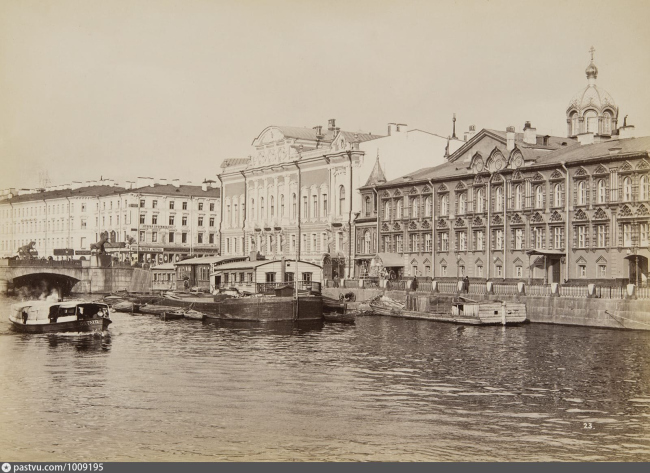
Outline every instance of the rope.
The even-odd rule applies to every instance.
[[[649,324],[631,319],[619,315],[615,316],[618,317],[624,320],[627,320],[637,324],[639,324],[650,327],[650,324]],[[616,319],[614,315],[609,313],[609,311],[605,310],[605,313],[611,317],[616,321],[621,324],[622,327],[627,328],[624,324]],[[617,303],[617,309],[616,309],[618,312],[618,305]]]

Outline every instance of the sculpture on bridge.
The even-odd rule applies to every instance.
[[[18,249],[18,255],[19,259],[33,259],[37,257],[39,252],[34,248],[36,243],[35,241],[31,241],[31,242],[23,246]]]
[[[108,241],[108,232],[104,232],[100,234],[100,239],[98,242],[90,244],[90,250],[96,250],[97,255],[98,254],[106,254],[106,252],[104,246]]]

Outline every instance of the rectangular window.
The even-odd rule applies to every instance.
[[[203,202],[199,202],[198,205],[198,210],[201,211],[203,210]]]
[[[647,223],[640,223],[639,226],[639,234],[640,246],[648,246],[649,244],[649,224]]]
[[[188,217],[187,216],[183,216],[182,219],[182,226],[187,226],[187,221]]]
[[[203,217],[201,216],[199,217],[198,218],[198,226],[201,227],[203,226]]]
[[[140,208],[144,208],[145,206],[145,199],[141,199],[140,202]]]
[[[578,226],[577,228],[576,226],[577,246],[579,248],[585,248],[586,246],[586,227],[582,226]]]
[[[544,243],[544,229],[540,228],[535,228],[533,230],[535,241],[535,248],[538,249],[543,249]]]
[[[171,231],[168,235],[168,239],[169,243],[174,243],[175,239],[175,234],[172,232]]]
[[[524,235],[523,230],[524,229],[516,229],[515,232],[515,249],[520,250],[523,248]]]
[[[483,267],[482,265],[478,265],[476,269],[477,269],[477,277],[483,277]]]
[[[186,242],[187,244],[187,235],[189,235],[185,232],[184,231],[181,235],[182,239],[181,237],[181,242],[185,244]]]
[[[182,208],[183,210],[187,210],[187,202],[182,202]]]
[[[396,238],[396,252],[399,253],[403,253],[403,235],[397,235]]]
[[[145,238],[145,232],[143,231],[141,231],[139,235],[139,239],[141,243],[144,243],[146,241]]]
[[[197,240],[199,244],[202,244],[203,242],[203,233],[198,233],[197,236],[198,240]]]
[[[607,273],[606,269],[606,265],[599,265],[598,268],[598,273],[600,278],[606,278],[606,273]]]
[[[145,224],[145,216],[146,218],[145,214],[140,214],[140,224]]]
[[[466,251],[467,249],[467,235],[465,231],[460,231],[462,232],[458,232],[457,237],[458,239],[459,251]]]
[[[296,251],[296,236],[297,235],[293,234],[291,236],[291,251],[294,252]]]
[[[159,216],[154,214],[153,216],[152,214],[152,225],[156,225],[157,223],[158,217]]]
[[[157,232],[152,232],[152,242],[157,242]]]
[[[210,227],[214,227],[215,220],[214,217],[211,217],[209,220],[209,225]]]
[[[328,212],[328,202],[327,198],[328,198],[327,194],[323,194],[322,201],[323,199],[323,216],[326,216]]]
[[[306,219],[308,216],[308,207],[307,196],[303,196],[302,209],[302,215],[303,219]]]
[[[269,272],[265,273],[266,282],[269,283],[274,283],[275,281],[275,273],[273,272]]]
[[[317,218],[318,216],[318,197],[319,196],[315,195],[313,197],[313,212],[312,216],[313,218]]]
[[[440,235],[440,251],[449,251],[449,236],[448,232],[441,232]]]
[[[169,202],[169,209],[172,210],[174,209],[174,202],[173,200]]]
[[[578,277],[581,278],[586,278],[587,276],[587,269],[586,265],[582,264],[581,264],[579,265],[578,266]]]
[[[215,205],[214,203],[210,203],[209,205],[209,209],[210,211],[214,211],[215,209]]]
[[[553,229],[554,241],[554,248],[556,249],[560,249],[564,247],[564,228],[562,227],[556,227]]]
[[[169,216],[169,225],[174,225],[174,216]]]
[[[210,244],[214,244],[215,236],[214,234],[209,234],[209,242]]]
[[[387,235],[383,237],[383,242],[384,246],[383,251],[386,252],[391,252],[392,250],[390,242],[391,241],[390,236],[387,236]]]
[[[87,227],[87,223],[86,219],[81,219],[81,229],[86,229]]]
[[[516,278],[522,278],[523,276],[523,268],[520,266],[516,266],[515,269],[515,274]]]
[[[623,232],[623,246],[627,247],[631,247],[632,245],[632,228],[631,224],[625,224],[622,226]]]
[[[485,235],[483,230],[479,230],[475,232],[475,239],[476,245],[475,243],[476,248],[475,249],[479,251],[483,251],[484,249],[484,242],[485,238],[484,235]]]
[[[157,208],[157,204],[158,202],[157,200],[153,200],[152,202],[152,206],[153,208]]]
[[[432,238],[431,234],[427,233],[426,235],[425,233],[425,251],[427,252],[431,252],[432,250]]]
[[[496,230],[495,231],[495,249],[498,250],[503,250],[503,231],[502,229],[498,229]]]
[[[442,277],[446,277],[447,275],[447,266],[445,265],[441,265],[441,275]]]
[[[503,273],[503,267],[501,265],[497,265],[496,268],[496,276],[498,277],[502,277]]]

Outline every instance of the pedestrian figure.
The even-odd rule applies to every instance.
[[[465,276],[464,280],[463,278],[464,286],[464,290],[467,295],[469,292],[469,287],[470,283],[469,278],[468,276]]]

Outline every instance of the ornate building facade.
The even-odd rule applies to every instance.
[[[392,269],[396,274],[442,278],[470,277],[484,279],[536,280],[546,282],[561,282],[575,280],[628,280],[643,282],[647,281],[649,249],[649,163],[650,137],[633,138],[633,127],[625,125],[614,129],[617,123],[618,109],[609,95],[595,88],[596,69],[592,62],[585,72],[590,83],[578,102],[572,100],[567,110],[569,138],[541,135],[527,122],[521,134],[510,127],[504,132],[484,129],[449,157],[448,163],[412,173],[372,188],[378,195],[379,253],[397,253],[401,258]],[[592,94],[597,91],[602,100],[597,103]]]
[[[354,240],[353,220],[360,207],[360,198],[355,190],[365,183],[374,162],[367,160],[364,152],[359,150],[358,144],[381,137],[376,135],[343,131],[336,127],[334,120],[330,120],[327,131],[320,127],[308,128],[277,126],[266,127],[253,142],[253,155],[248,158],[223,160],[220,178],[223,194],[223,218],[221,226],[222,255],[246,255],[255,250],[268,258],[294,257],[323,266],[325,279],[348,277],[352,272],[353,249],[349,242]]]

